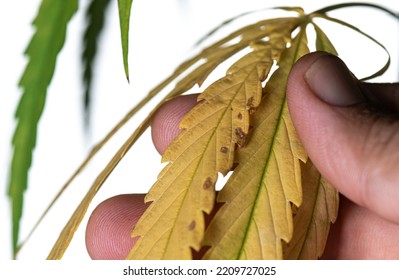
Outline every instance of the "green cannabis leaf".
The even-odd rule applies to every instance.
[[[28,172],[32,162],[32,153],[36,143],[37,126],[42,113],[46,98],[47,88],[52,78],[54,72],[57,56],[63,45],[66,37],[67,24],[77,9],[78,5],[78,0],[64,1],[43,0],[36,18],[33,23],[36,30],[26,50],[25,54],[29,57],[29,61],[26,67],[19,84],[23,89],[23,94],[20,100],[16,113],[16,117],[18,121],[17,125],[13,138],[13,146],[14,148],[11,166],[11,172],[8,193],[12,203],[13,245],[14,252],[16,251],[19,234],[19,225],[22,214],[23,198],[24,192],[27,188]]]
[[[91,97],[91,92],[93,72],[93,66],[97,51],[98,40],[104,25],[104,21],[105,16],[110,0],[92,0],[88,7],[86,12],[87,24],[84,32],[83,41],[83,49],[81,57],[84,68],[83,77],[82,76],[85,87],[84,96],[85,119],[85,123],[88,124],[89,120]]]
[[[129,28],[130,20],[131,8],[133,0],[118,0],[119,15],[120,25],[121,34],[121,38],[123,57],[123,61],[126,77],[129,82],[129,71],[128,62],[129,40]]]

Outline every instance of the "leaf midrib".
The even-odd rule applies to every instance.
[[[251,217],[248,221],[244,235],[244,238],[238,251],[236,260],[240,258],[244,251],[244,246],[247,242],[249,235],[249,231],[252,224],[251,220],[257,208],[259,201],[259,194],[262,188],[262,183],[266,175],[267,169],[270,163],[272,151],[274,147],[275,143],[276,137],[273,137],[273,139],[269,149],[268,150],[266,161],[262,172],[261,179],[257,187],[256,198],[251,211],[250,216]],[[280,127],[283,117],[282,117],[286,104],[286,96],[284,93],[284,97],[282,100],[280,108],[280,113],[279,113],[277,125],[275,127],[273,135],[276,135]],[[295,53],[291,62],[290,65],[293,65],[297,59],[302,40],[303,33],[307,31],[305,29],[306,25],[300,27],[301,29],[297,46],[296,45]],[[272,222],[274,225],[274,221],[272,218]],[[266,190],[269,194],[267,187]],[[272,212],[272,208],[270,208],[271,212]],[[270,203],[269,206],[270,207]]]

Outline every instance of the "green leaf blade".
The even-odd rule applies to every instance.
[[[86,124],[89,123],[89,119],[91,98],[91,90],[93,74],[93,66],[97,52],[98,40],[103,29],[105,19],[105,15],[110,2],[110,0],[92,0],[87,9],[86,14],[87,24],[84,32],[83,39],[83,49],[81,57],[84,69],[82,77],[85,89],[84,90],[84,102],[85,116]]]
[[[59,1],[43,0],[36,18],[32,24],[36,27],[36,31],[31,40],[25,52],[25,54],[29,57],[29,61],[18,85],[23,89],[23,94],[21,98],[16,113],[17,125],[12,141],[14,149],[11,165],[11,171],[8,192],[12,205],[13,243],[14,254],[16,252],[19,234],[19,226],[23,208],[23,196],[24,192],[27,188],[28,178],[28,172],[32,162],[32,153],[36,143],[37,128],[45,103],[47,88],[53,76],[55,68],[57,56],[63,46],[65,40],[67,24],[74,14],[78,7],[78,1]]]
[[[119,18],[120,20],[121,38],[122,47],[123,59],[124,68],[127,80],[129,81],[129,71],[128,62],[129,40],[129,30],[130,18],[131,8],[133,0],[118,0]]]

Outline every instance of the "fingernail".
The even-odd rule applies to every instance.
[[[362,95],[358,87],[352,74],[346,66],[338,57],[331,55],[323,55],[316,59],[306,72],[305,75],[305,80],[313,92],[321,99],[328,104],[341,107],[350,106],[358,103],[363,100]]]

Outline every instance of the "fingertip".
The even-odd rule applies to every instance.
[[[151,133],[153,142],[155,147],[160,154],[163,154],[166,149],[174,139],[180,132],[179,124],[184,115],[189,111],[197,104],[197,100],[198,94],[192,94],[190,95],[185,95],[177,97],[169,101],[162,106],[155,115],[151,127]]]
[[[289,74],[287,82],[287,102],[290,110],[297,110],[299,102],[303,99],[302,93],[309,97],[312,97],[308,94],[314,95],[308,85],[305,79],[306,72],[307,72],[313,63],[321,57],[331,55],[331,54],[324,52],[315,52],[306,55],[300,58],[293,66]]]
[[[133,195],[119,195],[108,199],[99,204],[90,217],[87,225],[85,238],[87,251],[92,259],[99,259],[116,260],[125,259],[126,257],[137,240],[137,238],[132,238],[131,233],[135,225],[148,205],[144,204],[144,194],[135,194]]]

